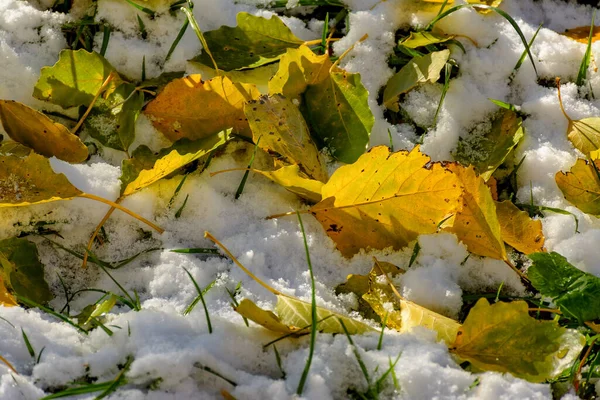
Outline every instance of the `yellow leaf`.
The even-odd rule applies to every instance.
[[[309,177],[326,183],[328,177],[324,161],[315,144],[311,139],[310,132],[304,119],[297,106],[281,95],[269,96],[262,96],[259,100],[248,102],[244,107],[244,111],[252,132],[254,142],[265,151],[274,152],[282,156],[284,161],[288,164],[297,164]]]
[[[490,305],[486,299],[480,299],[472,309],[461,327],[451,350],[462,359],[468,361],[479,369],[510,373],[533,382],[540,382],[553,377],[559,373],[557,366],[574,361],[583,347],[582,335],[559,326],[557,321],[539,321],[529,316],[527,303],[523,301],[508,303],[500,302]]]
[[[8,292],[8,290],[5,285],[3,279],[0,275],[0,305],[7,307],[17,306],[17,304],[16,300],[14,296]]]
[[[566,29],[562,35],[581,43],[587,44],[589,36],[590,30],[590,26],[583,26],[570,29]],[[600,27],[594,25],[592,36],[592,43],[600,39]]]
[[[0,146],[0,207],[25,206],[32,204],[48,202],[65,199],[71,199],[83,193],[70,183],[64,174],[58,174],[53,171],[48,159],[31,151],[27,155],[23,155],[24,147],[20,145],[7,151],[7,145]]]
[[[415,303],[405,300],[401,300],[402,332],[407,332],[416,327],[425,327],[437,333],[437,340],[443,340],[447,345],[451,345],[455,340],[458,332],[461,325],[457,321],[434,312]]]
[[[299,334],[302,329],[298,327],[290,326],[283,324],[279,318],[272,312],[261,308],[251,301],[244,298],[234,310],[244,317],[256,323],[273,332],[277,332],[287,334]],[[303,333],[308,333],[305,329]]]
[[[253,170],[258,173],[259,173],[293,193],[311,202],[316,203],[322,200],[321,191],[323,186],[322,182],[304,177],[301,173],[298,165],[289,165],[274,171],[267,171]]]
[[[420,234],[433,233],[437,230],[437,225],[447,216],[454,213],[459,204],[462,189],[455,175],[438,164],[434,164],[429,168],[425,166],[431,161],[429,157],[421,153],[418,147],[409,152],[390,153],[389,147],[379,145],[363,155],[353,164],[340,167],[323,187],[322,192],[323,200],[308,211],[318,219],[344,256],[350,257],[364,248],[382,249],[388,247],[396,249],[404,247]]]
[[[502,239],[508,244],[517,250],[525,254],[529,254],[544,251],[544,243],[545,239],[542,230],[542,224],[540,220],[532,220],[527,213],[518,209],[512,202],[507,200],[502,202],[496,202],[497,218],[500,224]]]
[[[268,87],[270,79],[274,76],[278,69],[279,65],[278,63],[272,63],[257,68],[241,70],[235,70],[227,71],[219,70],[220,74],[225,76],[234,82],[255,85],[260,92],[267,95],[269,91]],[[219,75],[213,68],[196,62],[188,62],[193,66],[192,71],[195,73],[199,73],[205,80],[209,80]]]
[[[302,93],[306,90],[309,85],[317,84],[328,78],[330,69],[332,65],[328,55],[316,55],[307,45],[303,45],[296,49],[290,47],[285,54],[281,57],[277,73],[273,76],[269,82],[269,94],[275,94],[279,93],[290,99],[298,99]]]
[[[465,192],[462,198],[462,207],[455,216],[444,224],[444,228],[448,231],[456,234],[459,239],[465,244],[470,252],[481,256],[485,256],[503,260],[508,259],[501,235],[501,230],[496,211],[496,207],[489,188],[481,177],[477,176],[472,166],[467,168],[463,167],[458,164],[449,164],[448,168],[454,173],[465,188]]]
[[[234,132],[250,135],[249,127],[243,112],[243,106],[245,102],[257,99],[261,94],[254,85],[232,82],[228,77],[216,77],[210,80],[203,82],[198,74],[171,81],[156,98],[147,105],[145,112],[156,128],[172,141],[184,138],[194,140],[201,139],[229,128],[233,128]]]
[[[580,120],[573,120],[566,112],[563,105],[560,87],[560,79],[556,78],[557,88],[557,93],[560,107],[564,117],[568,120],[567,135],[568,139],[572,142],[573,146],[579,150],[587,156],[591,152],[600,149],[600,117],[585,118]]]
[[[45,115],[23,104],[13,101],[0,100],[0,120],[6,132],[12,139],[29,147],[41,155],[48,157],[54,156],[68,162],[77,163],[85,161],[88,156],[88,150],[78,137],[70,132],[64,125],[54,122]]]
[[[590,163],[583,159],[578,159],[568,173],[560,171],[555,175],[555,179],[566,200],[571,203],[583,212],[594,215],[600,215],[600,180],[597,173],[600,169],[600,160],[594,161],[595,167]]]

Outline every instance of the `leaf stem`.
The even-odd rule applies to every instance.
[[[231,260],[241,269],[256,282],[260,285],[276,296],[283,295],[283,294],[274,288],[270,286],[255,275],[238,261],[236,257],[217,239],[209,232],[205,231],[204,237],[210,240],[220,247]]]
[[[87,245],[85,254],[83,255],[82,268],[86,269],[88,257],[93,245],[93,243],[103,226],[110,217],[116,208],[115,207],[111,207],[97,226],[90,238]],[[114,201],[118,204],[122,199],[121,197]]]
[[[309,210],[301,210],[299,211],[291,211],[286,213],[276,214],[266,217],[267,220],[280,218],[283,217],[287,216],[294,215],[298,212],[302,214],[306,214],[309,213]]]
[[[76,125],[71,132],[74,134],[78,131],[91,111],[96,102],[98,98],[104,91],[108,85],[115,77],[115,73],[113,70],[109,75],[103,83],[90,104],[84,114]]]
[[[18,373],[12,364],[2,356],[0,354],[0,361],[2,362],[11,370],[16,374],[19,375]]]
[[[569,117],[564,108],[561,94],[560,83],[560,78],[558,77],[556,77],[556,82],[558,94],[558,97],[560,108],[562,112],[566,119],[570,122],[574,121]]]
[[[161,234],[165,231],[164,230],[152,222],[143,217],[124,207],[116,203],[98,196],[91,194],[83,193],[77,196],[78,197],[87,198],[93,200],[106,204],[115,208],[127,214],[151,227],[155,230]]]

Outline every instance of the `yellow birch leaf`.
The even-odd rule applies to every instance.
[[[267,171],[253,170],[256,172],[264,176],[293,193],[313,203],[317,203],[322,200],[321,191],[323,186],[322,182],[304,177],[301,173],[298,165],[289,165],[274,171]]]
[[[261,148],[266,151],[274,152],[282,156],[284,161],[288,164],[297,164],[309,177],[326,183],[328,177],[324,161],[315,144],[311,138],[309,129],[298,107],[290,100],[280,95],[262,96],[259,100],[248,102],[244,107],[244,111],[252,132],[253,140]]]
[[[158,96],[148,104],[144,112],[156,128],[172,141],[184,138],[195,140],[200,139],[230,128],[235,132],[247,135],[251,134],[249,127],[243,112],[243,106],[245,102],[257,99],[261,94],[254,85],[232,82],[228,77],[217,77],[203,82],[200,75],[196,74],[171,81]]]
[[[464,360],[468,361],[478,369],[510,373],[515,376],[534,382],[541,382],[556,376],[559,372],[557,366],[576,360],[583,346],[582,335],[578,333],[559,326],[557,321],[539,321],[529,316],[527,303],[523,300],[509,303],[500,302],[490,305],[486,299],[480,299],[470,312],[459,331],[451,351]]]
[[[288,334],[299,334],[302,329],[298,327],[290,326],[283,324],[279,318],[272,312],[261,308],[251,301],[244,298],[234,310],[244,317],[256,323],[273,332]],[[304,333],[307,333],[305,329]]]
[[[399,249],[416,239],[418,235],[436,232],[438,224],[457,209],[463,190],[456,176],[439,164],[425,167],[431,161],[429,157],[421,153],[417,145],[410,153],[405,151],[391,153],[387,146],[378,146],[361,156],[355,163],[340,167],[323,187],[322,192],[323,200],[308,211],[317,218],[344,256],[351,257],[362,249],[382,249],[389,247]]]
[[[600,161],[594,161],[595,167],[590,163],[583,159],[578,159],[568,172],[559,171],[555,176],[556,183],[567,201],[571,203],[583,212],[594,215],[600,215],[600,180],[598,174],[600,167]]]
[[[519,210],[512,202],[507,200],[502,202],[496,202],[497,218],[500,224],[502,240],[517,250],[525,254],[529,254],[544,251],[544,242],[545,240],[542,229],[542,224],[540,220],[534,220],[530,218],[527,212]]]
[[[566,29],[564,33],[560,34],[581,43],[586,44],[588,43],[588,41],[590,30],[590,26],[575,27],[577,28]],[[600,27],[594,25],[592,36],[592,43],[600,39]]]
[[[269,94],[275,94],[279,93],[290,99],[299,99],[301,93],[305,92],[309,85],[317,84],[328,78],[330,69],[332,64],[328,55],[316,55],[307,45],[303,45],[296,49],[290,47],[285,54],[281,57],[277,73],[273,76],[269,82]]]
[[[85,162],[88,156],[88,150],[79,137],[73,134],[63,125],[53,121],[45,115],[23,104],[13,101],[0,100],[0,120],[7,134],[14,140],[31,148],[38,153],[47,157],[54,156],[62,160],[73,163]]]
[[[411,301],[402,300],[401,305],[402,327],[400,332],[407,332],[411,330],[415,327],[425,327],[437,333],[437,340],[443,340],[448,346],[455,342],[460,325],[457,321],[434,312]]]
[[[16,300],[14,296],[8,292],[8,290],[5,285],[3,279],[0,275],[0,305],[7,307],[17,306],[17,304]]]
[[[473,167],[466,168],[456,164],[449,164],[447,168],[454,173],[465,188],[465,192],[461,199],[462,207],[455,216],[444,224],[444,229],[455,234],[467,247],[470,252],[482,256],[491,257],[497,259],[506,260],[507,256],[501,234],[501,230],[496,211],[496,207],[489,188],[481,177],[477,176]]]

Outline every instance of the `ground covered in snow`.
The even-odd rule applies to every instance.
[[[105,225],[107,241],[96,253],[108,261],[122,259],[150,247],[163,249],[143,255],[112,276],[126,288],[140,293],[142,311],[117,306],[107,318],[113,337],[97,328],[87,336],[47,314],[18,307],[0,309],[0,354],[18,369],[18,376],[0,363],[0,399],[39,399],[46,391],[86,377],[104,381],[114,379],[128,355],[134,358],[127,375],[128,383],[107,398],[114,399],[218,399],[223,388],[239,399],[293,399],[308,353],[308,337],[278,342],[282,371],[272,347],[264,350],[262,345],[278,337],[255,325],[248,327],[232,308],[228,292],[242,282],[238,299],[248,298],[269,309],[276,299],[224,257],[171,253],[170,248],[211,247],[203,232],[211,231],[251,270],[279,290],[310,301],[310,283],[302,237],[296,218],[268,220],[264,217],[304,207],[296,196],[252,173],[241,198],[233,199],[243,173],[235,172],[210,177],[210,172],[247,166],[252,149],[236,142],[203,173],[190,174],[172,208],[167,205],[181,179],[164,180],[126,199],[123,205],[160,224],[165,234],[149,233],[136,221],[117,211]],[[555,88],[538,85],[531,63],[525,62],[510,85],[507,79],[524,48],[519,38],[506,20],[464,9],[438,23],[444,32],[474,38],[478,46],[464,39],[466,54],[456,50],[452,55],[460,65],[460,74],[451,82],[436,128],[425,134],[422,151],[436,160],[450,160],[459,139],[489,119],[497,108],[488,97],[516,104],[529,116],[525,121],[526,138],[517,150],[516,159],[526,158],[519,172],[519,201],[528,202],[531,189],[535,203],[567,210],[579,217],[579,234],[571,216],[547,213],[543,220],[547,248],[561,253],[580,269],[600,276],[600,222],[567,203],[554,180],[555,172],[568,169],[578,156],[565,135],[567,122],[560,111]],[[389,383],[381,398],[418,399],[551,399],[550,385],[534,384],[499,373],[473,374],[463,370],[429,330],[421,329],[404,335],[387,330],[381,350],[377,350],[378,333],[353,337],[368,370],[384,370],[401,353],[395,369],[399,390]],[[349,0],[349,31],[333,48],[339,55],[368,32],[368,40],[358,44],[342,63],[343,68],[361,74],[376,121],[370,145],[389,144],[389,129],[396,149],[411,149],[419,139],[411,125],[389,125],[376,99],[380,89],[394,72],[387,65],[397,28],[425,25],[435,14],[418,11],[411,0]],[[400,283],[403,296],[444,315],[457,318],[465,293],[497,290],[501,283],[510,294],[525,293],[517,276],[500,261],[471,257],[454,235],[442,233],[419,237],[421,253]],[[46,11],[49,1],[0,0],[0,99],[13,99],[38,108],[49,107],[30,96],[41,67],[54,64],[66,44],[60,25],[77,16]],[[501,8],[513,16],[529,40],[540,23],[544,24],[531,50],[541,78],[563,77],[562,95],[567,111],[574,119],[600,115],[600,100],[581,100],[573,83],[586,46],[557,34],[567,28],[589,25],[592,8],[554,0],[505,0]],[[144,55],[148,78],[166,71],[196,71],[187,61],[199,52],[201,46],[190,28],[166,65],[163,60],[183,21],[183,14],[167,14],[151,20],[123,0],[99,0],[96,18],[114,26],[106,57],[118,71],[139,79]],[[372,256],[406,266],[413,250],[364,252],[348,260],[339,253],[318,222],[309,215],[304,217],[316,280],[318,304],[345,314],[356,300],[349,296],[336,296],[333,289],[351,273],[367,273],[372,266]],[[21,208],[0,208],[0,239],[13,237],[41,222],[60,232],[62,246],[81,250],[108,208],[83,199]],[[319,334],[304,399],[343,399],[348,389],[367,387],[346,336]],[[78,260],[39,237],[30,237],[37,245],[54,295],[51,306],[60,310],[66,302],[59,276],[72,291],[87,287],[119,292],[113,281],[93,265],[82,271]],[[118,198],[121,154],[105,152],[78,166],[52,160],[55,171],[62,172],[81,190],[111,199]],[[203,31],[234,24],[239,10],[267,16],[250,1],[196,0],[194,13]],[[426,85],[411,92],[401,105],[413,119],[427,125],[439,100],[442,85]],[[181,314],[198,293],[183,268],[187,268],[201,287],[217,282],[205,297],[214,330],[210,335],[202,306],[185,317]],[[157,149],[168,145],[143,114],[138,121],[136,142]],[[305,40],[319,39],[323,22],[284,18],[297,36]],[[72,315],[99,298],[98,293],[84,291],[70,303]],[[32,359],[22,338],[22,328],[37,352],[45,348],[38,364]],[[589,87],[600,94],[600,75],[590,68]],[[137,15],[145,19],[148,39],[139,38]],[[186,195],[190,198],[180,218],[173,217]],[[234,382],[236,387],[208,372],[206,367]],[[600,44],[593,45],[593,54],[600,54]],[[102,43],[102,33],[96,34],[96,46]]]

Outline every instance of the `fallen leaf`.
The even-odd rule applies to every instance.
[[[546,253],[541,252],[528,255],[533,262],[527,271],[527,275],[533,285],[543,296],[550,297],[564,315],[576,318],[580,323],[600,319],[600,278],[580,270],[569,263],[566,258],[556,252]]]
[[[309,210],[319,221],[345,257],[351,257],[362,249],[382,249],[389,247],[399,249],[416,239],[418,235],[436,232],[438,224],[445,218],[456,211],[463,191],[455,175],[436,163],[427,168],[430,158],[421,153],[418,146],[410,152],[403,151],[392,154],[387,146],[378,146],[373,148],[353,164],[340,167],[323,187],[322,192],[323,200]]]
[[[573,146],[586,155],[587,155],[592,151],[600,149],[600,118],[595,117],[578,120],[569,120],[569,124],[567,130],[568,139],[572,142]]]
[[[409,91],[422,83],[428,82],[435,83],[440,77],[441,72],[449,58],[450,54],[450,50],[441,50],[443,51],[432,52],[420,57],[414,57],[394,75],[388,81],[384,90],[383,99],[384,106],[394,111],[399,112],[398,101],[399,96]]]
[[[534,382],[542,382],[555,376],[562,371],[556,371],[556,363],[564,363],[565,358],[572,362],[577,358],[583,346],[580,334],[559,326],[556,321],[539,321],[529,316],[527,303],[523,300],[509,303],[500,302],[490,305],[486,299],[480,299],[470,312],[459,331],[451,351],[477,368],[484,370],[510,373],[515,376]]]
[[[33,96],[38,99],[48,101],[66,108],[78,106],[88,106],[93,100],[110,74],[116,72],[111,64],[100,54],[81,49],[79,50],[62,50],[59,55],[59,59],[55,65],[42,68],[39,79],[34,88]],[[107,91],[119,84],[119,79],[114,79]]]
[[[28,240],[19,238],[0,240],[0,267],[1,265],[0,275],[3,279],[5,287],[19,296],[25,297],[40,304],[46,304],[52,297],[49,287],[44,278],[44,265],[40,262],[36,245]]]
[[[83,194],[80,190],[74,187],[63,174],[58,174],[53,171],[48,159],[31,151],[21,144],[16,147],[9,144],[1,144],[0,149],[0,207],[23,206],[33,204],[73,198]]]
[[[281,320],[272,312],[261,308],[251,301],[247,299],[243,299],[235,309],[241,316],[250,320],[258,324],[271,331],[286,334],[295,334],[300,335],[303,331],[305,334],[309,332],[302,329],[304,327],[289,326],[281,322]]]
[[[63,125],[53,121],[45,115],[23,104],[13,101],[0,100],[0,120],[7,134],[14,140],[31,148],[38,153],[47,157],[56,157],[67,162],[76,163],[85,161],[88,156],[88,149],[77,136],[73,134]]]
[[[425,327],[437,333],[437,340],[444,341],[447,345],[451,345],[455,340],[458,332],[461,325],[457,321],[434,312],[413,302],[405,300],[401,300],[402,327],[401,332],[409,332],[416,327]]]
[[[596,215],[600,215],[600,179],[597,171],[600,170],[600,160],[594,161],[595,167],[589,162],[583,159],[578,159],[567,173],[560,171],[556,173],[555,178],[557,185],[564,195],[565,199],[582,211],[589,214]]]
[[[234,131],[250,136],[251,132],[243,112],[243,106],[245,102],[260,98],[260,93],[254,85],[235,83],[226,77],[219,77],[203,82],[200,75],[191,75],[175,80],[168,84],[160,94],[146,106],[145,113],[159,131],[172,141],[187,138],[193,140],[201,139],[232,127]]]
[[[503,110],[499,116],[493,120],[491,130],[482,136],[478,135],[471,135],[459,140],[456,153],[454,154],[454,158],[465,165],[473,165],[482,178],[487,181],[491,178],[496,169],[505,162],[514,149],[524,137],[524,130],[522,126],[522,119],[514,112],[510,110]]]
[[[374,118],[368,103],[368,92],[361,82],[360,75],[349,73],[343,70],[334,68],[329,74],[328,78],[309,86],[304,95],[307,119],[312,127],[314,136],[320,145],[328,148],[334,158],[346,163],[353,163],[365,152],[374,123]]]
[[[195,74],[197,73],[202,76],[204,80],[209,80],[220,75],[227,76],[232,82],[255,85],[261,94],[269,94],[269,81],[276,73],[279,67],[279,63],[274,63],[251,69],[225,71],[219,70],[218,73],[215,69],[200,63],[190,62],[192,67],[187,69]]]
[[[8,290],[1,275],[3,274],[0,274],[0,305],[7,307],[17,306],[17,303],[15,298]]]
[[[458,178],[465,190],[461,199],[462,205],[454,217],[444,223],[444,229],[455,234],[467,247],[470,252],[478,255],[503,260],[508,259],[501,234],[501,230],[496,211],[496,207],[489,188],[481,177],[477,176],[473,167],[466,168],[456,164],[449,164],[448,169],[454,173]]]
[[[574,40],[587,45],[590,32],[590,26],[575,27],[577,28],[566,29],[562,35]],[[600,39],[600,27],[594,25],[592,36],[592,43],[593,43]]]
[[[254,170],[254,172],[259,173],[293,193],[313,203],[317,203],[322,200],[321,191],[323,186],[322,182],[313,179],[309,179],[303,176],[298,165],[288,165],[273,171],[266,171]]]
[[[236,27],[223,26],[216,30],[205,32],[204,37],[218,67],[226,71],[247,68],[255,68],[278,60],[281,55],[289,48],[300,47],[304,42],[295,36],[279,17],[274,15],[269,19],[252,15],[241,11],[236,17],[237,23]],[[191,59],[212,67],[213,63],[205,50],[201,54]]]
[[[87,133],[103,145],[121,151],[128,151],[129,147],[133,142],[135,138],[135,124],[144,104],[144,94],[136,89],[135,85],[129,84],[122,84],[113,91],[106,100],[99,100],[84,123]]]
[[[444,43],[454,38],[454,35],[447,35],[443,33],[435,33],[427,31],[421,31],[417,32],[410,32],[409,36],[400,42],[399,44],[405,47],[413,49],[420,47],[442,43]]]
[[[145,147],[139,148],[134,152],[132,159],[123,161],[122,170],[122,175],[120,179],[122,183],[121,192],[121,196],[128,196],[152,184],[176,171],[180,168],[192,162],[209,153],[213,150],[226,143],[229,139],[229,132],[220,132],[220,133],[195,141],[184,140],[176,143],[170,148],[164,149],[155,155]]]
[[[512,202],[507,200],[502,202],[495,202],[496,206],[497,218],[500,224],[502,240],[517,250],[525,254],[529,254],[537,252],[543,252],[545,239],[543,234],[541,220],[532,220],[527,212],[519,210]]]
[[[311,139],[310,132],[300,111],[291,101],[280,95],[263,96],[257,100],[246,103],[244,107],[244,112],[252,131],[254,142],[265,151],[273,152],[283,157],[286,164],[296,164],[311,178],[324,182],[328,179],[325,163],[315,144]]]
[[[269,82],[269,94],[275,94],[279,93],[290,99],[296,99],[300,100],[300,95],[306,91],[309,85],[315,85],[329,78],[329,70],[332,64],[328,55],[316,55],[307,45],[303,45],[296,49],[290,47],[285,54],[281,57],[279,64],[279,69]]]

